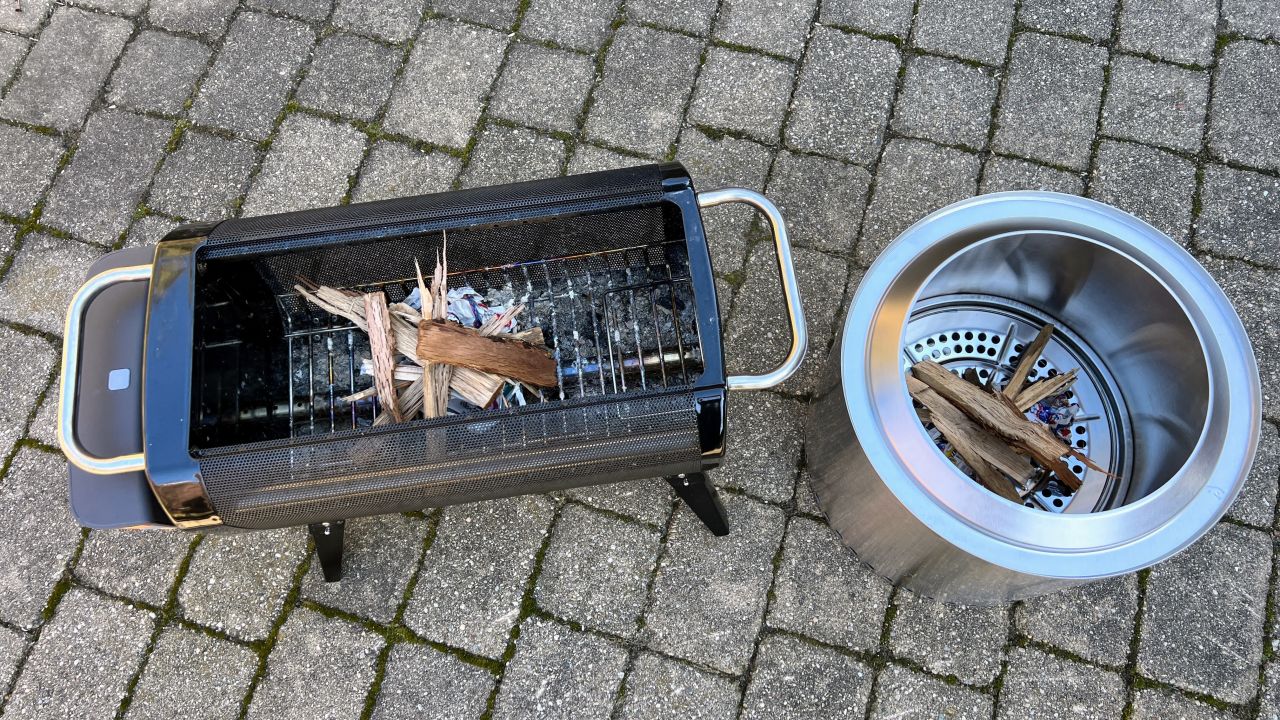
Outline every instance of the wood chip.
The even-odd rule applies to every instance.
[[[1029,346],[1025,347],[1020,356],[1019,363],[1009,381],[1003,389],[1003,394],[1012,401],[1021,391],[1028,375],[1036,363],[1056,328],[1050,323],[1042,327],[1037,336]]]
[[[1037,403],[1046,398],[1060,394],[1073,384],[1078,374],[1078,369],[1073,369],[1065,373],[1059,374],[1053,377],[1048,377],[1031,384],[1022,390],[1013,401],[1020,411],[1025,412],[1029,410]]]

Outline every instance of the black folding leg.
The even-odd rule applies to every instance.
[[[724,536],[730,532],[724,508],[717,491],[703,473],[689,473],[665,478],[690,508],[715,536]]]
[[[316,546],[316,553],[321,565],[326,582],[336,582],[342,580],[342,566],[344,539],[344,521],[338,521],[315,523],[309,525],[309,529]]]

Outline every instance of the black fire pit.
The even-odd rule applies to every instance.
[[[803,359],[806,337],[785,227],[774,205],[755,192],[732,189],[698,194],[682,166],[667,164],[357,205],[180,227],[151,248],[124,249],[99,259],[69,307],[63,358],[58,438],[70,462],[72,510],[84,526],[200,529],[310,526],[329,579],[339,578],[343,519],[640,478],[664,477],[715,534],[729,532],[723,510],[704,473],[719,464],[725,451],[725,390],[770,388],[791,376]],[[519,407],[483,410],[375,427],[378,403],[343,399],[373,384],[359,369],[370,350],[365,332],[305,301],[293,288],[301,280],[364,292],[381,290],[395,303],[415,287],[414,259],[433,260],[447,234],[450,286],[509,293],[525,305],[524,323],[541,328],[557,367],[557,383]],[[740,201],[760,209],[772,226],[794,343],[784,363],[765,376],[725,376],[713,275],[699,208]]]

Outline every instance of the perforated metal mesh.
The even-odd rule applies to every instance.
[[[583,401],[486,415],[484,422],[459,416],[378,429],[339,432],[311,442],[284,442],[247,452],[210,453],[199,463],[216,510],[227,525],[246,528],[267,528],[400,511],[696,470],[701,466],[693,395],[646,392],[629,394],[626,400],[606,403]]]

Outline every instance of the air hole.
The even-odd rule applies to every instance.
[[[1035,504],[1031,502],[1023,502],[1026,507],[1034,508]]]
[[[1028,375],[1028,379],[1032,381],[1036,380],[1038,375],[1038,371],[1032,370]]]
[[[940,354],[938,350],[933,350],[931,354],[931,357],[936,360],[940,357]]]
[[[944,356],[949,356],[952,352],[950,348],[943,348],[942,352]]]
[[[1071,468],[1073,472],[1078,475],[1084,473],[1084,467],[1080,465],[1076,465]]]
[[[1082,448],[1086,447],[1087,443],[1085,439],[1080,439],[1075,442],[1077,448]]]
[[[1015,353],[1019,353],[1023,351],[1025,346],[1020,343],[1016,343],[1018,344],[1015,344],[1014,349]]]
[[[997,350],[993,347],[994,348],[988,348],[987,353],[989,356],[993,356],[993,357],[997,354]]]
[[[964,333],[964,338],[967,340],[972,340],[974,336],[972,332],[968,331]]]
[[[963,350],[963,348],[960,344],[956,344],[953,349],[956,354],[960,354]]]
[[[953,332],[951,335],[951,339],[954,340],[959,340],[960,336],[958,332]]]
[[[1063,502],[1061,498],[1054,498],[1052,501],[1053,506],[1059,508],[1063,507]]]
[[[949,339],[948,338],[946,334],[941,334],[938,338],[940,342],[945,342]]]
[[[1041,494],[1046,497],[1050,497],[1050,491],[1046,488],[1045,488],[1041,490]]]
[[[983,378],[984,378],[988,377],[989,373],[987,369],[983,369],[979,371],[979,376]]]
[[[986,353],[986,349],[985,345],[979,345],[977,349],[979,354],[984,354]]]
[[[992,335],[990,340],[994,343],[998,343],[1000,342],[1000,338],[996,335]]]
[[[1075,396],[1074,391],[1068,390],[1065,394],[1068,399],[1074,398]]]
[[[1042,368],[1047,366],[1047,362],[1045,359],[1039,359],[1037,363],[1037,366]]]
[[[987,338],[986,333],[979,333],[978,336],[978,340],[984,342],[985,342]]]
[[[1048,377],[1055,377],[1059,374],[1057,370],[1055,369],[1051,369],[1047,372]]]
[[[923,349],[924,349],[922,344],[917,343],[914,347],[917,352],[923,351]]]
[[[1075,432],[1082,435],[1085,434],[1086,430],[1084,426],[1076,426],[1075,428]]]
[[[932,338],[928,338],[926,342],[927,345],[931,347],[935,345],[935,340]]]
[[[965,352],[970,354],[974,352],[974,346],[972,345],[966,345],[965,348]]]

